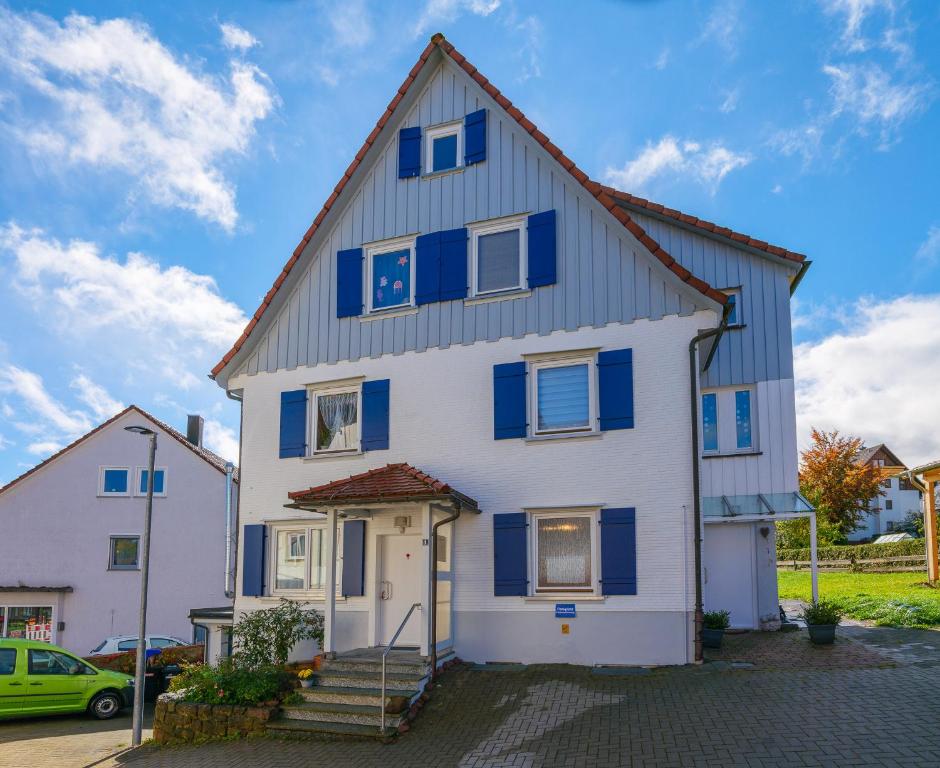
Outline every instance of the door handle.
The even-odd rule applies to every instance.
[[[41,682],[30,682],[29,685],[32,686],[39,686],[44,684]]]
[[[24,684],[21,682],[12,682],[8,684],[10,686],[8,687],[21,686]]]
[[[392,585],[390,581],[381,581],[382,588],[380,598],[383,600],[387,600],[391,599],[392,595]]]

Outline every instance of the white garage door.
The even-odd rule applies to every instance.
[[[704,573],[704,610],[729,610],[731,627],[757,629],[755,531],[753,524],[705,524],[703,555]]]

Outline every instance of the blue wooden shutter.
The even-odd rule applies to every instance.
[[[441,265],[441,232],[434,232],[416,237],[416,252],[415,257],[416,281],[415,300],[416,306],[440,301]]]
[[[529,288],[557,283],[556,252],[556,214],[555,209],[528,216],[527,229],[528,267],[528,284]]]
[[[523,513],[493,514],[494,536],[494,595],[499,596],[524,596],[528,594],[527,539],[527,515]]]
[[[361,314],[363,306],[362,295],[363,282],[362,277],[363,261],[361,248],[356,248],[337,251],[337,317],[357,316]]]
[[[348,520],[344,522],[343,535],[343,560],[341,594],[346,597],[364,595],[364,574],[365,520]]]
[[[264,596],[265,581],[264,577],[266,560],[265,556],[267,535],[265,524],[252,524],[243,526],[241,546],[242,554],[242,595],[247,596]]]
[[[600,430],[630,429],[634,427],[633,376],[632,349],[603,351],[598,354],[599,403]]]
[[[601,577],[602,595],[637,595],[635,508],[611,508],[601,510]]]
[[[361,447],[362,451],[389,449],[389,443],[390,379],[364,381],[362,387],[362,418]]]
[[[280,436],[279,457],[283,458],[303,456],[306,454],[306,416],[307,394],[305,389],[293,391],[286,391],[281,393],[280,419]]]
[[[465,116],[464,125],[464,164],[468,166],[486,160],[486,109],[481,109]]]
[[[457,229],[440,232],[440,286],[439,297],[440,301],[458,300],[468,297],[468,277],[467,254],[468,232],[466,228]]]
[[[421,127],[416,127],[400,129],[399,137],[398,178],[407,178],[419,176],[421,172]]]
[[[494,385],[494,439],[523,438],[527,435],[526,402],[526,366],[524,362],[496,364],[493,369]]]

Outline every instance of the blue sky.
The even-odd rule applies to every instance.
[[[10,479],[131,401],[180,427],[189,411],[206,415],[208,444],[229,456],[236,447],[237,409],[207,377],[208,370],[233,341],[434,31],[441,31],[593,178],[809,255],[814,264],[798,292],[795,321],[800,440],[812,423],[887,442],[910,464],[940,457],[940,406],[934,396],[940,375],[940,158],[932,141],[940,132],[940,4],[899,0],[798,0],[792,3],[655,1],[562,3],[513,0],[431,0],[415,3],[316,2],[166,3],[93,2],[5,4],[0,4],[0,484]]]

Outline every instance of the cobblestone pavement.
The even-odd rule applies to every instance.
[[[98,721],[86,715],[73,715],[5,721],[0,721],[0,768],[26,768],[30,766],[46,766],[58,768],[80,768],[109,757],[118,751],[128,747],[131,741],[131,711],[127,709],[115,718],[105,721]],[[152,717],[152,705],[145,709],[144,738],[150,738]]]
[[[581,667],[535,666],[515,671],[478,671],[465,667],[447,672],[411,731],[392,744],[352,741],[287,741],[270,738],[216,743],[196,748],[145,748],[104,763],[112,768],[175,768],[183,766],[292,768],[296,766],[401,766],[477,768],[597,767],[606,766],[683,766],[772,768],[779,766],[939,766],[940,762],[940,656],[924,650],[938,633],[911,634],[909,629],[896,636],[899,646],[920,643],[921,655],[885,660],[884,647],[892,646],[891,634],[871,636],[872,647],[855,648],[847,638],[834,648],[819,651],[831,660],[848,648],[857,662],[850,666],[812,668],[765,659],[734,666],[728,661],[712,662],[701,667],[597,673]],[[791,644],[790,635],[776,634],[770,637]],[[791,635],[808,644],[805,631]]]

